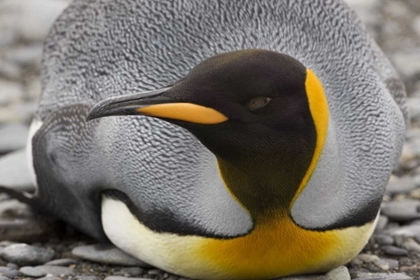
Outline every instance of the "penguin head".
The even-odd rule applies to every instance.
[[[238,159],[255,158],[260,156],[275,155],[277,150],[283,154],[286,149],[293,153],[300,152],[312,154],[315,146],[316,138],[316,128],[310,106],[311,96],[323,96],[322,87],[314,74],[297,60],[287,55],[267,50],[241,50],[213,56],[197,65],[184,78],[165,88],[153,91],[108,98],[94,106],[88,115],[87,120],[114,115],[144,115],[159,118],[185,128],[195,135],[199,140],[217,156],[226,159],[233,158]]]

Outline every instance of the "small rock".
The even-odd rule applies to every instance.
[[[21,74],[22,71],[20,67],[14,63],[10,62],[7,61],[0,58],[0,76],[10,79],[16,80],[20,78]]]
[[[119,249],[111,245],[99,245],[93,245],[81,246],[77,247],[72,250],[72,254],[77,257],[91,261],[107,264],[121,265],[130,266],[150,267],[151,266],[131,256]]]
[[[378,219],[378,221],[375,229],[375,233],[378,233],[385,229],[386,225],[387,227],[388,221],[388,217],[381,215],[380,215]]]
[[[399,263],[397,260],[391,259],[379,259],[379,260],[374,262],[375,265],[381,269],[385,271],[391,270],[392,269],[396,269],[399,267]]]
[[[71,268],[67,267],[55,266],[44,265],[40,266],[34,267],[40,271],[42,271],[46,275],[61,276],[70,275],[74,274],[74,270]]]
[[[0,106],[13,102],[20,101],[24,95],[24,91],[22,85],[18,83],[2,80],[0,78]]]
[[[33,277],[42,277],[46,275],[44,272],[34,267],[26,266],[19,269],[20,273],[21,273],[26,276]]]
[[[409,193],[416,188],[416,184],[412,177],[404,177],[402,178],[394,179],[389,182],[386,188],[386,192],[390,194],[405,193]]]
[[[393,236],[400,236],[413,237],[417,235],[420,235],[420,224],[416,224],[412,225],[402,226],[394,228],[390,228],[384,231],[383,233],[386,234]]]
[[[7,153],[25,147],[28,136],[28,127],[18,124],[7,124],[0,126],[0,153]]]
[[[64,259],[58,259],[50,261],[46,263],[45,264],[45,265],[56,266],[68,266],[73,264],[77,264],[78,263],[77,260],[72,259],[68,258]]]
[[[363,263],[369,263],[379,260],[379,257],[375,255],[367,254],[360,254],[354,258],[357,259],[361,261]]]
[[[129,268],[124,268],[119,271],[115,273],[114,274],[114,275],[123,276],[133,277],[134,276],[140,276],[144,272],[142,268],[136,267],[127,267]]]
[[[389,263],[381,259],[378,260],[373,263],[382,270],[387,271],[390,269],[390,265],[388,264]]]
[[[11,45],[15,44],[18,38],[17,39],[17,34],[11,30],[0,30],[0,47],[10,46]]]
[[[15,269],[18,269],[19,267],[19,266],[13,263],[9,263],[8,262],[7,267]]]
[[[15,199],[12,199],[0,202],[0,217],[4,218],[13,217],[13,218],[18,217],[31,217],[33,214],[30,209],[27,205]]]
[[[376,280],[412,280],[414,279],[410,277],[405,274],[401,273],[389,273],[391,274],[383,273],[373,273],[359,272],[361,273],[357,273],[357,278],[352,280],[369,280],[367,279]]]
[[[148,271],[147,274],[152,275],[158,275],[163,273],[164,272],[158,269],[152,269]]]
[[[2,108],[2,110],[0,110],[0,123],[14,122],[23,123],[29,123],[30,121],[33,117],[37,109],[37,103],[32,101],[28,101],[30,102],[18,103],[14,103],[6,107]]]
[[[59,14],[66,8],[70,1],[38,0],[35,2],[31,0],[5,0],[0,2],[0,10],[6,15],[8,20],[12,22],[12,26],[20,37],[27,41],[31,41],[42,42],[46,37],[53,23]]]
[[[420,253],[420,244],[415,241],[415,240],[411,238],[408,238],[403,242],[402,247],[410,251],[414,251]]]
[[[420,212],[418,211],[420,208],[420,201],[412,200],[408,199],[401,202],[392,201],[390,202],[385,202],[382,204],[381,213],[387,216],[391,219],[402,222],[410,221],[416,219],[420,219]]]
[[[400,52],[396,53],[390,57],[395,66],[399,72],[401,74],[405,77],[408,77],[416,74],[420,72],[420,66],[418,62],[420,59],[420,51],[415,49],[413,50],[405,50],[404,52]]]
[[[0,157],[0,185],[22,191],[33,191],[35,188],[32,179],[28,164],[26,149],[20,149],[20,150],[10,153],[4,156]]]
[[[0,275],[5,276],[10,278],[17,277],[19,275],[19,271],[16,269],[11,268],[7,267],[1,267],[0,265]]]
[[[33,242],[43,240],[51,236],[51,232],[55,232],[59,230],[62,225],[59,221],[52,218],[37,216],[33,217],[25,218],[4,218],[0,217],[0,239],[5,239],[13,241],[26,242]]]
[[[401,235],[398,235],[394,236],[394,242],[397,247],[401,247],[406,238],[406,237]]]
[[[0,280],[11,280],[11,279],[5,276],[0,275]]]
[[[46,277],[36,279],[38,280],[63,280],[62,278],[54,276],[48,276]]]
[[[36,44],[34,45],[25,45],[17,47],[12,48],[6,51],[4,55],[4,58],[9,61],[19,64],[24,65],[41,65],[42,54],[42,50],[43,48],[41,44]]]
[[[281,278],[278,280],[326,280],[328,279],[324,276],[314,275],[311,275],[307,276],[294,276]],[[183,280],[185,280],[184,278]]]
[[[420,200],[420,188],[418,188],[414,189],[414,190],[410,192],[410,198],[418,200],[419,198]],[[418,174],[416,177],[419,176]]]
[[[394,239],[391,236],[383,234],[379,234],[379,235],[374,236],[375,241],[379,244],[382,245],[392,245],[394,243]]]
[[[148,278],[131,278],[120,276],[109,276],[104,279],[106,280],[151,280]]]
[[[16,242],[12,242],[7,240],[3,241],[0,241],[0,250],[10,245],[16,244]]]
[[[351,280],[351,278],[348,270],[347,267],[343,266],[341,266],[339,267],[334,269],[329,272],[325,275],[328,280]]]
[[[94,276],[77,276],[73,279],[76,280],[100,280],[98,277]]]
[[[25,244],[15,244],[8,246],[1,251],[0,252],[0,257],[5,260],[11,262],[15,263],[21,266],[27,265],[42,264],[47,262],[51,260],[54,256],[54,252],[40,247],[36,247]]]
[[[394,256],[406,256],[408,255],[408,251],[407,250],[396,247],[394,246],[388,245],[386,246],[382,246],[381,248],[386,254]]]

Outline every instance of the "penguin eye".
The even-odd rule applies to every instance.
[[[251,111],[253,111],[261,108],[267,105],[271,100],[271,98],[267,97],[255,97],[248,101],[248,102],[246,105],[247,108]]]

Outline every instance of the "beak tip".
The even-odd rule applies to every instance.
[[[96,107],[96,106],[92,108],[88,113],[85,118],[85,119],[87,122],[97,118],[99,117],[97,113],[98,111]]]

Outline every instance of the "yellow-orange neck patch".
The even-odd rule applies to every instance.
[[[310,111],[313,119],[316,131],[316,144],[314,152],[311,163],[294,196],[288,208],[291,209],[294,203],[301,193],[307,184],[314,171],[320,157],[326,140],[328,127],[329,118],[329,114],[328,103],[321,83],[312,70],[307,69],[307,75],[305,84],[306,92],[309,104]]]

